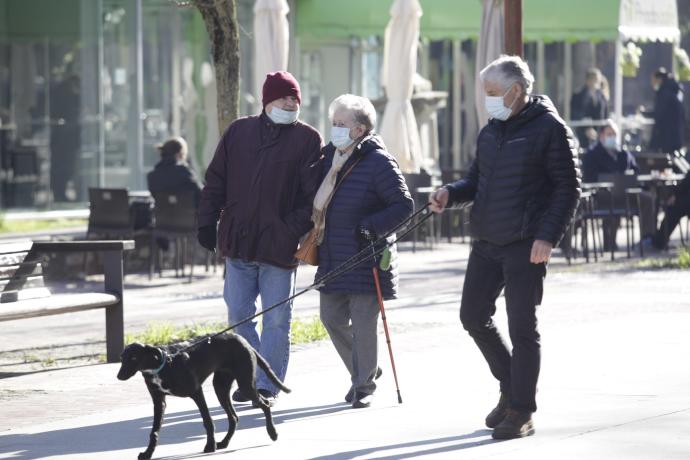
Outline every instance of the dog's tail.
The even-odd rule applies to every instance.
[[[285,386],[283,382],[277,377],[267,361],[255,350],[252,347],[252,350],[257,360],[257,364],[261,367],[266,374],[280,389],[286,393],[290,393],[292,391]]]

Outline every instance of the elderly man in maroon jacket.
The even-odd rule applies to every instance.
[[[309,230],[312,205],[319,178],[319,168],[313,166],[319,159],[322,139],[314,128],[298,120],[301,97],[299,84],[289,72],[269,73],[263,86],[263,112],[259,115],[238,119],[229,126],[220,141],[205,176],[206,182],[199,207],[199,227],[198,238],[201,245],[212,251],[218,246],[221,255],[226,258],[226,273],[224,293],[230,324],[236,323],[255,314],[257,310],[256,300],[260,296],[263,307],[269,307],[294,294],[297,262],[293,256],[297,248],[299,238]],[[287,302],[262,316],[262,330],[259,338],[256,321],[245,323],[236,329],[268,362],[281,380],[285,378],[289,356],[289,340],[292,302]],[[272,404],[279,391],[261,370],[256,380],[259,391]],[[234,401],[248,401],[238,390],[233,395]]]

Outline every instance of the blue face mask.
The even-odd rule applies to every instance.
[[[350,132],[350,128],[333,126],[332,125],[330,139],[334,146],[340,150],[344,150],[352,144],[354,140],[350,138],[349,134]]]
[[[515,98],[509,107],[506,107],[503,100],[506,95],[511,91],[512,87],[502,96],[485,96],[485,107],[488,113],[492,118],[503,121],[507,120],[510,116],[512,112],[512,108],[517,98]]]
[[[602,143],[605,148],[609,150],[619,150],[619,147],[617,137],[614,135],[607,135],[609,136],[605,136]]]
[[[271,111],[271,112],[267,114],[272,121],[277,124],[291,124],[295,122],[298,118],[299,114],[299,108],[295,111],[287,111],[274,106]]]

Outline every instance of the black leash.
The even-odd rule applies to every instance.
[[[381,237],[344,262],[338,267],[317,280],[309,286],[285,299],[266,308],[262,308],[261,311],[201,340],[192,343],[176,351],[176,354],[184,351],[196,345],[205,341],[210,343],[212,339],[241,325],[251,321],[264,314],[308,292],[319,288],[350,271],[365,261],[373,259],[382,254],[384,251],[404,238],[421,225],[434,214],[427,209],[431,206],[427,203],[426,205],[414,213],[385,235]],[[426,214],[415,223],[409,227],[399,236],[394,240],[388,243],[387,239],[399,230],[407,225],[417,216],[426,211]],[[385,243],[377,249],[372,251],[372,247],[381,244],[381,241]]]

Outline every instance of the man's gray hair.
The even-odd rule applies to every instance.
[[[354,121],[365,126],[367,132],[372,131],[376,125],[377,117],[375,109],[369,99],[351,94],[343,94],[332,101],[328,109],[329,118],[332,122],[335,113],[342,110],[350,113]]]
[[[500,84],[502,88],[506,91],[515,83],[521,85],[526,94],[530,94],[532,90],[534,79],[528,65],[523,59],[518,56],[513,56],[501,55],[499,58],[491,62],[481,71],[479,75],[482,82],[488,81]]]

